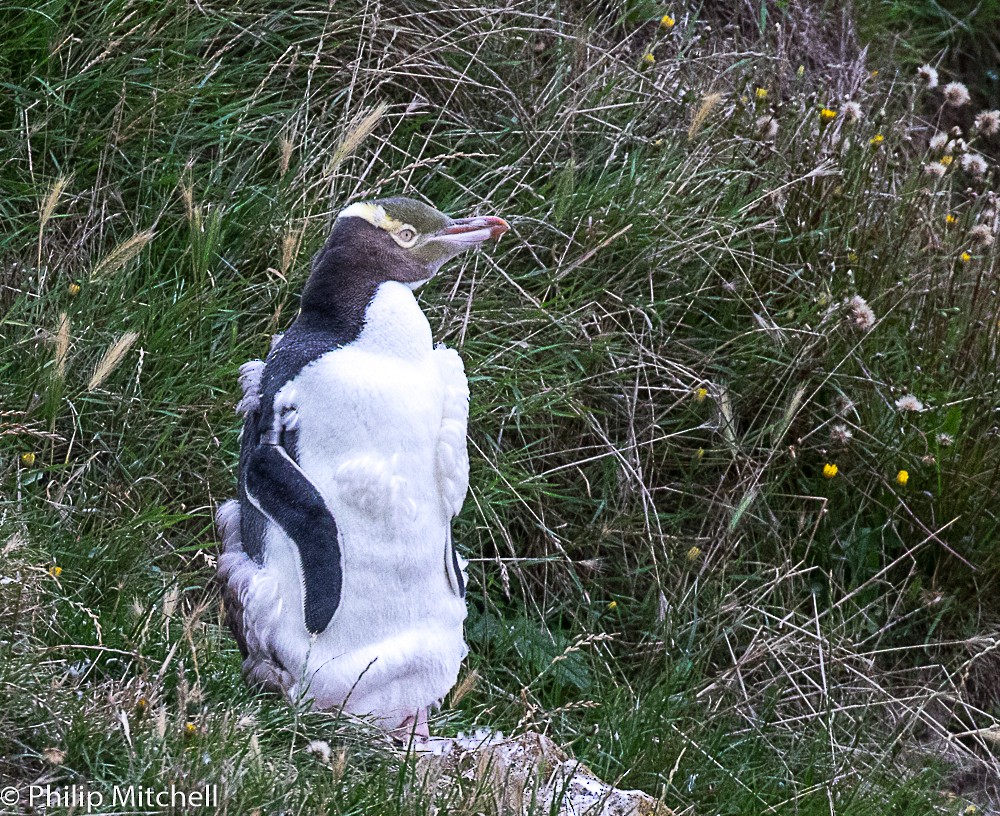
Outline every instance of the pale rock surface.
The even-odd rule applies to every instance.
[[[530,816],[556,814],[560,816],[673,816],[673,811],[643,791],[619,789],[597,777],[589,768],[570,756],[545,735],[532,732],[506,739],[501,735],[479,730],[472,736],[459,735],[456,740],[433,740],[417,757],[415,782],[419,791],[451,806],[461,803],[466,807],[500,816]]]

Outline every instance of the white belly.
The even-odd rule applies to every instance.
[[[386,298],[412,322],[409,344],[400,345],[399,325],[391,334],[394,346],[387,354],[378,334],[331,352],[306,367],[277,397],[298,409],[298,463],[323,496],[336,521],[342,555],[343,585],[340,605],[325,631],[312,640],[304,626],[298,558],[294,543],[276,526],[269,526],[264,571],[276,582],[283,609],[282,622],[270,643],[293,673],[297,666],[301,676],[294,693],[305,693],[324,709],[344,705],[349,712],[377,715],[388,725],[441,698],[454,683],[466,649],[462,632],[466,604],[452,588],[446,567],[451,519],[437,472],[437,450],[446,390],[432,355],[429,326],[408,291]]]

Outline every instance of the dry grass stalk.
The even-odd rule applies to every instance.
[[[43,201],[40,210],[40,232],[43,231],[48,221],[51,217],[71,177],[67,176],[58,176],[54,182],[49,192]]]
[[[332,754],[329,764],[334,781],[340,781],[343,777],[347,767],[348,761],[348,753],[347,749],[342,747]]]
[[[480,678],[479,672],[473,670],[465,675],[454,688],[451,693],[450,702],[450,706],[455,707],[462,698],[475,688]]]
[[[280,268],[279,272],[282,279],[287,281],[287,274],[297,257],[303,234],[303,229],[290,229],[283,236]]]
[[[127,352],[139,337],[138,332],[126,332],[110,346],[95,368],[92,376],[88,384],[88,390],[93,391],[101,385],[119,365]]]
[[[42,239],[47,222],[51,219],[56,207],[72,177],[60,175],[55,180],[47,195],[42,202],[39,213],[39,229],[37,251],[37,266],[41,268]]]
[[[70,341],[70,326],[71,322],[67,313],[64,312],[60,314],[60,321],[55,340],[55,351],[54,366],[55,376],[60,379],[65,378],[65,370]]]
[[[155,234],[152,230],[146,230],[138,233],[118,245],[100,261],[93,269],[90,276],[91,281],[118,272],[139,254],[152,239]]]
[[[186,215],[189,222],[193,221],[194,215],[194,210],[193,189],[190,180],[186,179],[180,183],[181,196],[184,206]]]
[[[332,175],[346,159],[352,155],[366,138],[372,133],[390,107],[385,103],[381,103],[366,114],[357,116],[348,126],[346,131],[335,149],[331,158],[327,165],[325,175]]]
[[[688,139],[693,140],[723,97],[723,94],[716,92],[704,96],[699,107],[695,113],[688,131]]]
[[[279,142],[280,149],[279,170],[280,177],[284,177],[289,168],[293,150],[293,141],[289,136],[281,135]]]

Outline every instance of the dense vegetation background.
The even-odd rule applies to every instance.
[[[237,454],[236,371],[292,319],[309,262],[337,209],[350,199],[395,194],[419,195],[452,214],[502,214],[514,227],[498,247],[456,262],[420,293],[437,339],[461,349],[471,378],[472,489],[455,535],[472,564],[468,668],[435,727],[446,735],[475,726],[546,732],[599,772],[689,813],[953,813],[999,807],[1000,696],[998,374],[996,135],[985,111],[996,107],[996,0],[949,11],[916,0],[865,4],[584,2],[364,3],[54,0],[5,9],[0,51],[0,337],[0,473],[0,779],[6,784],[220,784],[228,813],[464,813],[461,790],[435,803],[413,778],[411,765],[335,714],[301,711],[246,691],[211,581],[217,549],[211,512],[233,489]],[[967,79],[973,99],[955,106],[944,85]],[[937,88],[915,74],[925,61],[941,69]],[[314,739],[331,744],[330,756],[307,750]]]

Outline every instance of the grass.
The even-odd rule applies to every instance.
[[[310,3],[43,3],[17,16],[0,50],[2,173],[0,415],[4,488],[0,508],[0,778],[22,789],[40,780],[110,792],[113,785],[219,784],[225,809],[237,813],[432,813],[411,766],[336,714],[302,711],[245,690],[214,587],[213,507],[233,493],[237,454],[236,371],[292,319],[309,260],[339,206],[352,199],[398,193],[423,196],[448,212],[501,214],[514,228],[498,247],[454,264],[420,294],[436,338],[461,349],[472,384],[471,492],[455,533],[472,566],[468,668],[436,727],[445,734],[478,726],[545,732],[605,776],[656,795],[681,812],[907,814],[996,808],[998,519],[996,251],[969,238],[978,223],[996,229],[995,167],[980,181],[954,160],[939,180],[929,174],[933,100],[905,73],[851,59],[832,69],[795,38],[832,18],[709,6],[699,12],[633,1],[616,8],[524,2],[444,10],[436,4],[320,8]],[[840,109],[848,85],[865,118],[850,124]],[[334,746],[328,762],[307,750],[314,739]],[[459,789],[442,812],[469,812]],[[906,393],[921,400],[919,413],[896,408]],[[975,151],[991,146],[986,137],[965,133]]]
[[[961,2],[940,3],[903,0],[867,0],[859,4],[859,18],[868,35],[896,41],[898,60],[912,68],[929,60],[958,75],[970,88],[981,104],[993,107],[1000,105],[1000,74],[996,67],[1000,50],[994,33],[1000,20],[1000,3],[990,0],[981,3]]]

